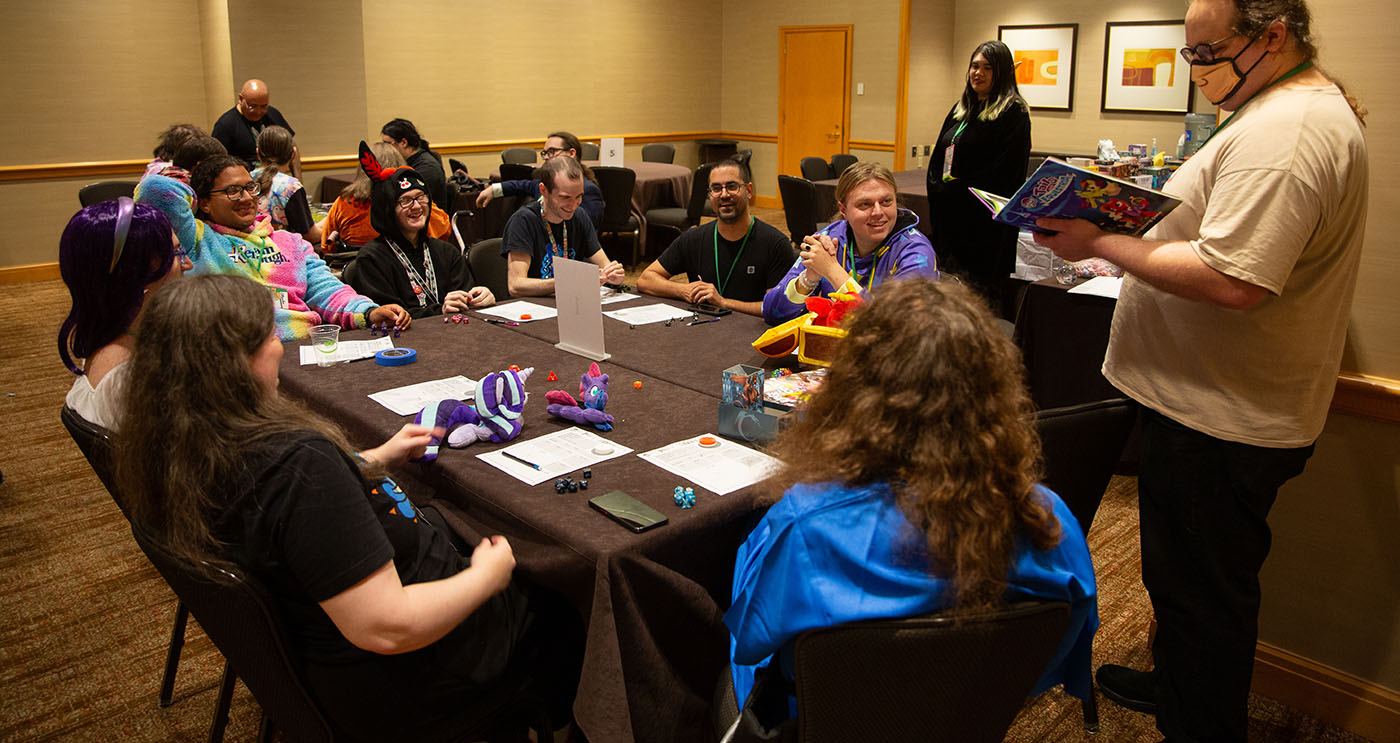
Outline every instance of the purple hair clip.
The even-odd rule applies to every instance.
[[[114,271],[120,259],[127,238],[134,212],[134,202],[130,197],[122,196],[117,199],[118,208],[114,236],[114,242],[112,258],[109,274]]]

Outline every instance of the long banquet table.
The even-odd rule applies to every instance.
[[[727,632],[722,624],[736,551],[759,507],[758,486],[719,496],[698,488],[695,508],[681,511],[671,502],[672,488],[683,480],[630,454],[594,465],[589,491],[557,495],[549,482],[531,487],[476,459],[476,454],[503,446],[480,441],[463,450],[444,450],[434,464],[409,465],[409,475],[437,490],[433,503],[454,528],[469,535],[503,534],[510,540],[518,561],[518,575],[564,594],[587,624],[583,671],[574,713],[586,736],[595,741],[678,741],[707,739],[709,702],[714,683],[727,661]],[[569,425],[547,415],[541,391],[558,388],[577,394],[577,380],[589,361],[553,347],[549,319],[512,328],[488,324],[477,317],[462,326],[431,318],[418,321],[394,343],[418,351],[416,364],[386,368],[369,361],[322,368],[297,364],[299,341],[288,342],[281,368],[281,389],[343,426],[353,442],[363,446],[384,440],[407,420],[365,397],[373,392],[460,374],[474,379],[512,364],[534,367],[521,441]],[[601,436],[641,452],[716,429],[720,371],[733,363],[762,360],[747,344],[763,329],[761,319],[731,316],[713,324],[636,327],[604,317],[612,358],[600,366],[612,375],[608,411],[616,417],[614,430]],[[638,535],[589,508],[587,498],[619,488],[666,514],[671,523]],[[366,338],[367,330],[342,333],[345,340]],[[559,382],[545,382],[550,370],[557,372]]]

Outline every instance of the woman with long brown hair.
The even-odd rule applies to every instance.
[[[500,535],[478,541],[467,559],[384,472],[423,452],[433,430],[409,423],[381,446],[355,453],[334,425],[277,394],[281,349],[266,288],[251,280],[235,275],[205,275],[170,284],[149,300],[136,344],[117,459],[118,477],[131,501],[132,522],[192,568],[233,564],[265,584],[288,625],[311,692],[338,728],[369,740],[449,738],[452,715],[502,676],[541,631],[524,592],[510,581],[515,562],[510,545]],[[411,700],[411,715],[396,701]]]
[[[1087,655],[1097,622],[1095,581],[1084,535],[1071,512],[1055,494],[1037,483],[1041,452],[1018,352],[983,303],[961,284],[912,278],[879,286],[871,303],[855,312],[824,383],[799,418],[774,444],[782,465],[770,482],[774,494],[782,494],[739,549],[727,622],[732,634],[731,671],[738,704],[742,708],[758,669],[777,657],[780,672],[792,679],[792,642],[804,630],[863,619],[913,615],[951,607],[976,611],[1016,597],[1068,601],[1074,607],[1070,626],[1036,690],[1063,682],[1070,693],[1083,697],[1090,692]]]

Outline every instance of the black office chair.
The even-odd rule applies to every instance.
[[[467,258],[476,284],[488,287],[499,302],[510,298],[508,286],[507,268],[508,264],[506,258],[500,255],[502,238],[490,238],[471,245],[468,249]]]
[[[502,163],[523,164],[529,164],[533,166],[537,159],[537,153],[534,149],[522,147],[511,147],[501,152]]]
[[[675,148],[673,144],[667,143],[650,143],[643,146],[642,151],[642,160],[646,162],[674,163]]]
[[[818,221],[818,202],[816,188],[810,180],[786,175],[778,175],[778,182],[780,195],[791,240],[795,244],[800,245],[804,237],[814,234],[828,223]]]
[[[105,201],[114,200],[122,196],[133,197],[137,181],[103,181],[83,186],[78,193],[81,206],[85,207]]]
[[[831,177],[839,178],[847,168],[859,161],[854,155],[845,153],[833,154],[830,160]]]
[[[600,145],[593,142],[585,141],[581,143],[582,151],[580,154],[580,160],[592,160],[597,161],[600,157]]]
[[[1043,483],[1059,495],[1074,514],[1086,536],[1089,531],[1108,484],[1122,453],[1136,420],[1137,409],[1128,399],[1116,398],[1064,407],[1042,410],[1037,413],[1037,426],[1042,443],[1046,472]]]
[[[83,418],[75,411],[65,405],[60,412],[61,421],[124,516],[130,521],[130,515],[126,501],[116,484],[114,472],[114,442],[110,431]],[[168,708],[173,702],[173,687],[184,640],[189,611],[183,602],[178,600],[158,697],[158,708]],[[215,732],[211,727],[211,740],[216,740]],[[218,737],[223,736],[220,728]]]
[[[798,717],[771,729],[774,738],[812,743],[863,741],[900,741],[978,743],[1000,742],[1054,653],[1070,619],[1070,605],[1063,602],[1027,602],[957,619],[945,612],[913,617],[855,622],[806,631],[797,637],[794,652]],[[752,693],[753,704],[783,701],[792,687],[776,673],[768,672]],[[764,714],[756,708],[743,718],[732,742],[755,740],[763,731]],[[714,720],[721,735],[737,715],[732,698],[721,695]]]
[[[600,239],[605,234],[619,235],[628,233],[632,235],[631,265],[635,265],[639,258],[638,252],[639,244],[638,234],[640,226],[639,220],[632,213],[632,199],[636,178],[636,172],[626,167],[594,166],[592,170],[603,195],[605,207],[601,222],[596,228]]]
[[[649,209],[646,213],[646,220],[649,226],[657,226],[674,230],[679,234],[699,224],[707,198],[709,182],[709,174],[713,164],[705,164],[698,167],[693,175],[691,192],[689,202],[685,208],[667,207]]]
[[[500,167],[499,172],[502,181],[521,180],[532,180],[535,167],[532,165],[516,163],[503,163]]]
[[[827,180],[835,177],[832,172],[832,167],[827,161],[819,157],[810,157],[803,157],[800,162],[800,169],[803,177],[810,181]]]
[[[736,152],[734,157],[740,161],[746,168],[750,166],[750,162],[753,154],[753,150],[749,148],[745,148]]]

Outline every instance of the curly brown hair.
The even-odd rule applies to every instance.
[[[965,609],[989,606],[1002,598],[1017,538],[1024,537],[1038,549],[1047,550],[1059,543],[1061,529],[1049,503],[1033,494],[1041,472],[1040,446],[1019,352],[996,323],[988,307],[969,290],[957,283],[912,279],[881,285],[870,303],[847,317],[848,335],[839,345],[825,382],[796,421],[774,443],[782,467],[769,482],[774,497],[797,483],[839,482],[855,487],[888,482],[908,522],[925,534],[932,573],[953,581],[955,605]]]

